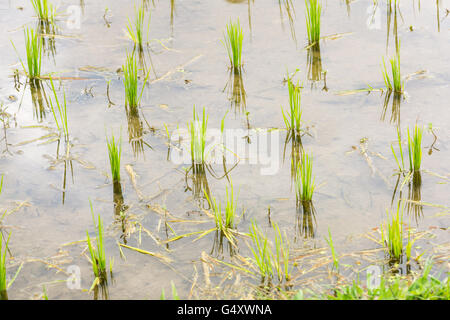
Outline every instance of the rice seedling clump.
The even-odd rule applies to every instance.
[[[289,102],[290,111],[286,113],[282,110],[283,117],[285,124],[287,130],[292,131],[299,133],[301,129],[301,118],[302,114],[301,103],[301,88],[299,84],[295,85],[293,84],[291,79],[288,78]]]
[[[301,159],[301,163],[298,167],[295,181],[296,187],[296,197],[298,202],[312,201],[312,197],[315,189],[315,178],[313,177],[312,170],[313,160],[312,156],[302,151]]]
[[[243,38],[244,38],[242,29],[240,25],[239,18],[236,22],[230,21],[227,26],[226,31],[224,34],[224,43],[227,50],[228,55],[232,69],[236,72],[239,72],[242,66],[242,48]]]
[[[122,149],[121,142],[121,138],[117,142],[114,136],[113,134],[109,140],[107,137],[107,145],[111,171],[112,179],[114,183],[120,182],[120,166]]]
[[[198,115],[195,110],[195,105],[193,111],[193,119],[188,126],[189,128],[191,139],[191,160],[194,165],[198,165],[205,164],[206,158],[205,159],[206,138],[206,134],[208,119],[205,108],[203,108],[203,112],[202,119]]]
[[[41,74],[42,50],[42,39],[35,30],[31,28],[28,28],[24,30],[26,50],[27,61],[27,65],[28,69],[26,70],[24,66],[24,68],[30,80],[34,80],[39,78]]]
[[[142,98],[143,92],[150,73],[147,74],[144,80],[142,88],[140,93],[138,93],[138,84],[139,78],[138,73],[137,60],[134,54],[127,54],[126,63],[122,67],[124,75],[123,81],[125,89],[125,103],[128,108],[134,109],[138,107]]]
[[[306,12],[306,23],[308,39],[310,45],[315,45],[320,41],[321,27],[321,20],[322,6],[319,0],[305,0]]]

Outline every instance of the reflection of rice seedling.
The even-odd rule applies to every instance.
[[[306,10],[306,24],[309,43],[311,45],[319,43],[320,38],[321,18],[321,14],[322,6],[319,0],[305,0]]]
[[[93,209],[92,202],[90,202],[90,206],[93,220],[95,226],[97,230],[96,248],[93,247],[89,236],[89,232],[86,230],[87,237],[87,241],[89,252],[91,257],[91,261],[94,274],[96,277],[92,286],[95,287],[102,282],[106,281],[106,258],[104,245],[103,240],[103,224],[100,215],[98,217],[98,224],[96,224],[95,217]]]
[[[301,105],[301,88],[297,82],[297,86],[293,84],[291,79],[288,78],[289,102],[290,111],[285,114],[282,108],[283,117],[285,124],[286,128],[291,131],[300,132],[301,128],[301,118],[302,114]]]
[[[127,54],[126,64],[122,67],[124,74],[124,79],[123,81],[125,89],[125,98],[126,106],[132,109],[136,108],[139,106],[149,74],[148,72],[145,78],[140,94],[138,94],[138,74],[137,61],[134,54]]]
[[[38,34],[34,29],[28,28],[24,31],[25,37],[26,50],[28,73],[23,65],[23,67],[28,76],[30,80],[34,80],[40,77],[41,72],[42,50],[42,40]]]
[[[39,123],[45,118],[46,114],[46,106],[49,106],[49,102],[41,80],[36,79],[29,83],[30,87],[30,91],[33,108],[34,115],[38,120]]]
[[[129,142],[131,145],[134,155],[137,156],[141,153],[144,154],[144,147],[145,141],[144,143],[143,136],[144,132],[142,122],[139,115],[139,111],[136,109],[132,109],[126,108],[126,115],[127,115]]]
[[[421,200],[421,189],[422,183],[421,172],[419,171],[412,173],[412,178],[408,184],[408,200],[413,200],[406,203],[406,209],[408,213],[413,213],[417,223],[423,215],[423,206],[420,204]]]
[[[311,81],[318,81],[322,80],[323,72],[322,62],[321,55],[321,51],[320,44],[318,43],[313,46],[308,48],[307,51],[307,61],[308,75],[308,79]],[[324,77],[324,90],[328,90],[325,83],[326,79]]]
[[[285,9],[288,20],[290,31],[293,39],[297,44],[297,40],[296,38],[294,22],[295,18],[295,10],[294,5],[292,0],[278,0],[279,4],[280,17],[282,22],[282,26],[284,30],[283,19],[284,21],[282,7],[282,2]]]
[[[388,91],[385,96],[383,105],[383,109],[381,117],[381,120],[385,121],[388,105],[389,105],[391,96],[393,97],[392,102],[391,113],[390,122],[399,125],[400,123],[400,113],[401,99],[402,95],[396,92],[394,92],[392,96],[392,91]]]
[[[110,163],[112,178],[113,182],[115,183],[120,182],[120,165],[122,148],[121,145],[121,137],[120,140],[116,142],[114,135],[112,135],[111,140],[105,139],[107,140],[107,144]]]
[[[191,137],[191,157],[193,165],[205,164],[206,131],[207,129],[208,116],[206,114],[205,108],[203,108],[203,116],[201,122],[198,114],[195,112],[195,107],[194,105],[193,114],[193,121],[188,125]]]
[[[31,0],[34,10],[37,16],[41,22],[53,23],[54,20],[55,10],[50,2],[46,0]]]
[[[296,227],[299,235],[305,238],[315,238],[315,231],[317,223],[316,218],[316,211],[312,202],[313,201],[306,201],[304,202],[298,202],[296,207],[297,211],[296,218]]]
[[[229,78],[226,86],[224,90],[227,88],[228,99],[231,101],[231,105],[236,110],[242,111],[240,110],[245,111],[246,107],[246,93],[245,89],[241,70],[235,72],[230,71]]]
[[[144,27],[145,11],[143,6],[142,5],[139,9],[135,9],[135,19],[132,24],[132,22],[128,18],[129,25],[128,23],[127,29],[128,31],[128,35],[138,47],[141,52],[143,49],[143,39]],[[148,21],[147,36],[146,34],[148,40],[148,34],[150,26],[150,17],[149,17]]]
[[[242,52],[243,32],[240,25],[239,19],[234,24],[231,20],[227,26],[226,32],[224,35],[224,42],[229,58],[231,66],[235,72],[239,71],[242,66]]]
[[[205,171],[209,170],[205,164],[192,164],[191,168],[187,171],[185,176],[186,186],[186,190],[192,191],[193,196],[198,202],[199,207],[204,208],[210,208],[208,201],[206,199],[205,195],[210,195],[210,190],[207,176]],[[188,175],[192,169],[192,177],[191,175],[192,182],[192,186],[189,186],[188,179]]]
[[[296,194],[297,202],[311,201],[314,192],[315,186],[314,179],[312,175],[312,167],[313,161],[312,156],[308,155],[303,150],[301,158],[301,165],[298,167],[296,179],[295,184],[296,182]]]
[[[63,133],[65,137],[66,142],[68,142],[69,138],[68,125],[67,115],[67,111],[66,96],[64,91],[63,96],[63,104],[59,101],[53,81],[53,80],[50,76],[50,81],[53,94],[55,99],[55,103],[58,109],[59,118],[59,122],[56,113],[56,112],[54,104],[51,98],[49,96],[49,103],[54,119],[59,131]]]
[[[383,69],[382,71],[385,84],[388,91],[393,91],[399,93],[403,93],[404,83],[401,78],[400,59],[400,53],[401,52],[397,51],[396,55],[390,59],[391,70],[392,76],[389,75],[384,58],[383,59]]]

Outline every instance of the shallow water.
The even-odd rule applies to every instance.
[[[6,133],[7,145],[1,140],[0,173],[5,176],[1,207],[15,208],[17,200],[28,204],[5,218],[2,224],[7,232],[12,232],[10,248],[16,261],[27,261],[8,294],[11,299],[32,297],[42,292],[42,284],[67,279],[67,275],[41,262],[31,262],[33,258],[49,262],[60,250],[67,251],[61,269],[73,264],[81,268],[82,288],[89,289],[93,279],[88,260],[82,255],[83,245],[61,245],[84,239],[86,230],[94,231],[88,200],[93,202],[95,212],[102,215],[107,231],[106,248],[108,256],[114,256],[114,283],[109,286],[110,298],[158,298],[163,287],[168,291],[172,279],[183,297],[190,290],[194,261],[198,262],[202,251],[211,252],[213,233],[194,243],[192,237],[170,243],[168,252],[143,233],[139,245],[137,232],[128,239],[129,245],[154,252],[163,252],[175,261],[169,267],[155,258],[124,249],[126,260],[121,260],[116,241],[121,241],[120,229],[114,221],[114,206],[105,135],[121,134],[123,141],[122,166],[122,186],[124,202],[128,207],[127,214],[136,216],[143,226],[163,240],[167,237],[160,215],[148,209],[147,205],[163,207],[175,216],[187,220],[206,220],[185,183],[184,165],[168,161],[165,124],[173,131],[178,126],[184,129],[192,117],[192,106],[205,107],[209,115],[209,128],[219,129],[224,115],[226,128],[259,130],[285,127],[280,107],[288,104],[287,88],[283,81],[287,71],[301,70],[295,76],[305,86],[302,92],[303,120],[310,132],[302,138],[304,149],[314,154],[314,173],[319,186],[314,196],[316,219],[314,246],[324,246],[323,238],[331,231],[338,252],[380,247],[374,243],[347,239],[379,227],[390,205],[397,178],[393,174],[397,167],[389,146],[397,140],[396,123],[391,122],[391,101],[382,120],[384,95],[379,92],[338,95],[340,91],[384,86],[380,66],[382,57],[394,53],[394,13],[388,31],[386,4],[381,0],[370,26],[373,1],[356,1],[347,6],[345,1],[324,1],[322,32],[324,36],[339,34],[338,39],[326,39],[321,42],[321,64],[327,80],[312,81],[308,71],[308,55],[303,1],[294,2],[292,29],[284,1],[199,1],[150,1],[150,57],[146,51],[146,65],[152,67],[149,86],[145,88],[139,118],[144,144],[142,152],[135,153],[129,140],[122,79],[117,71],[134,47],[125,34],[127,16],[134,16],[134,8],[126,1],[87,1],[80,8],[80,29],[69,28],[65,14],[58,16],[59,36],[55,40],[55,56],[43,59],[43,73],[56,72],[59,76],[79,79],[62,81],[67,97],[72,161],[66,164],[66,187],[63,193],[65,161],[56,161],[57,142],[42,144],[46,139],[20,144],[49,134],[43,126],[56,127],[50,110],[42,120],[35,113],[29,86],[15,90],[14,70],[23,70],[10,40],[14,43],[21,58],[25,58],[22,25],[35,26],[36,19],[29,1],[10,1],[0,4],[1,27],[0,38],[0,98],[11,117]],[[402,74],[407,75],[423,71],[406,81],[406,99],[400,102],[400,125],[402,132],[416,123],[428,126],[431,122],[438,139],[433,154],[426,153],[435,138],[427,130],[424,135],[423,168],[435,174],[422,172],[421,201],[446,207],[447,215],[435,216],[443,209],[423,205],[423,216],[410,221],[420,231],[434,229],[437,237],[420,245],[448,243],[448,202],[450,171],[448,92],[450,80],[450,66],[448,62],[450,18],[445,16],[449,1],[429,1],[401,3],[397,19],[397,32],[401,42]],[[241,162],[228,174],[239,193],[238,205],[246,211],[237,229],[246,233],[252,219],[268,230],[268,206],[271,219],[287,231],[295,248],[306,245],[295,234],[296,209],[294,192],[291,184],[289,150],[283,163],[284,130],[276,130],[280,143],[273,157],[280,160],[280,168],[272,175],[261,175],[261,165]],[[246,94],[246,114],[233,106],[224,88],[229,80],[228,59],[221,41],[223,30],[230,17],[239,18],[245,34],[243,55],[244,69],[242,80]],[[93,296],[81,290],[69,290],[64,283],[46,284],[50,299],[65,298],[88,299]],[[228,180],[215,178],[207,173],[211,194],[223,200]],[[213,220],[206,224],[172,223],[177,235],[213,227]],[[140,201],[125,168],[129,164],[137,174],[137,186],[148,200]],[[377,173],[373,173],[360,149],[360,141],[364,138]],[[58,13],[81,4],[76,1],[61,1]],[[218,175],[223,176],[222,165],[213,165]],[[240,254],[250,254],[242,240]],[[108,106],[107,87],[108,80],[110,97],[114,105]],[[26,81],[25,75],[20,76],[23,85]],[[61,144],[60,158],[65,151]]]

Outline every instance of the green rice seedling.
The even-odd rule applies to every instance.
[[[238,18],[237,22],[234,23],[231,21],[227,24],[226,31],[224,34],[224,44],[227,50],[228,55],[230,62],[231,67],[235,72],[239,72],[242,67],[242,46],[244,35]]]
[[[314,45],[318,43],[320,39],[321,20],[322,6],[319,0],[305,0],[306,12],[306,24],[309,43],[310,45]]]
[[[274,242],[275,248],[272,247],[266,235],[261,232],[256,223],[253,220],[251,225],[249,235],[252,240],[252,245],[250,248],[252,252],[256,266],[261,276],[262,283],[266,283],[270,285],[273,278],[276,277],[280,283],[284,280],[288,282],[291,278],[289,264],[289,242],[286,235],[283,236],[277,224],[272,224],[275,234]]]
[[[68,120],[67,111],[67,105],[65,92],[63,92],[63,100],[61,104],[59,101],[53,81],[52,77],[50,77],[51,86],[55,101],[53,102],[50,96],[49,99],[49,103],[55,122],[57,126],[58,130],[64,134],[65,140],[67,143],[69,140]],[[58,110],[59,117],[56,116],[56,112],[55,103]]]
[[[208,120],[208,116],[206,112],[205,108],[203,108],[203,115],[201,121],[199,115],[196,113],[194,105],[193,112],[193,120],[188,125],[191,137],[191,157],[193,165],[198,165],[205,164],[206,133]]]
[[[423,129],[415,124],[413,135],[411,136],[409,128],[407,130],[408,155],[409,161],[409,172],[414,173],[420,172],[421,163],[422,159],[422,143]],[[397,132],[398,138],[399,154],[398,156],[391,144],[391,149],[395,159],[398,167],[401,172],[405,171],[405,164],[402,145],[400,130],[398,128]]]
[[[31,0],[31,2],[33,6],[35,12],[40,21],[48,23],[53,23],[54,20],[55,10],[53,6],[49,1],[45,0]]]
[[[415,241],[411,239],[411,235],[409,229],[406,246],[404,243],[405,233],[403,222],[403,208],[399,201],[396,212],[391,212],[387,211],[387,221],[381,225],[381,240],[385,247],[391,259],[398,261],[402,261],[404,255],[406,255],[407,260],[409,260],[411,256],[411,250],[413,245]]]
[[[120,181],[120,164],[121,160],[122,144],[121,137],[118,142],[116,140],[114,136],[115,135],[112,135],[110,140],[106,138],[109,157],[111,170],[112,179],[114,183],[119,183]]]
[[[123,81],[125,89],[125,99],[126,107],[133,109],[137,108],[139,106],[144,90],[147,81],[150,73],[147,73],[140,93],[138,93],[138,79],[139,81],[138,73],[137,60],[134,54],[127,54],[126,63],[122,67],[124,74],[124,79]]]
[[[91,241],[88,230],[87,232],[86,230],[88,248],[90,253],[92,266],[94,274],[96,277],[93,284],[93,288],[98,284],[103,283],[106,279],[106,258],[104,244],[103,239],[103,224],[100,215],[98,217],[98,224],[96,224],[94,212],[91,200],[90,205],[92,216],[93,221],[95,226],[97,230],[96,244],[96,248],[93,247]]]
[[[289,242],[286,233],[283,237],[277,223],[272,223],[272,226],[275,232],[275,259],[276,263],[275,264],[277,272],[279,282],[282,282],[284,278],[284,280],[289,281],[291,277],[290,273],[289,262],[289,257],[290,253],[289,248]]]
[[[382,71],[385,84],[388,91],[393,91],[397,93],[403,93],[404,89],[404,83],[401,78],[400,57],[400,53],[401,52],[397,51],[396,55],[390,59],[391,71],[391,77],[389,74],[384,58],[383,59],[383,66]]]
[[[13,283],[17,277],[23,266],[23,262],[19,267],[16,272],[13,278],[8,282],[6,276],[6,255],[9,250],[8,248],[11,235],[10,233],[8,237],[5,242],[2,232],[0,232],[0,300],[7,300],[8,298],[7,291]],[[4,241],[6,245],[3,245]]]
[[[41,38],[35,30],[31,28],[27,28],[24,32],[25,38],[25,43],[27,60],[27,64],[28,70],[22,65],[30,80],[34,81],[40,77],[41,73],[42,51],[43,47]]]
[[[10,238],[10,235],[6,241],[5,247],[3,247],[3,235],[0,231],[0,300],[5,300],[7,299],[7,295],[6,290],[7,290],[6,269],[6,254],[8,250],[8,246]]]
[[[43,292],[42,296],[43,300],[49,300],[47,292],[45,285],[43,285]]]
[[[180,298],[179,298],[175,284],[171,280],[172,297],[173,300],[180,300]],[[166,300],[165,292],[164,288],[162,288],[161,297],[160,295],[160,300]]]
[[[328,229],[329,238],[327,239],[326,237],[325,239],[330,247],[332,255],[333,260],[333,264],[337,271],[339,271],[339,260],[334,246],[331,234],[330,229]]]
[[[423,129],[415,124],[414,131],[412,138],[408,127],[408,149],[410,168],[410,172],[419,172],[420,170],[422,158],[422,141]]]
[[[292,131],[299,133],[301,129],[301,118],[302,114],[301,103],[301,88],[299,84],[295,85],[293,84],[291,79],[288,78],[289,102],[290,111],[285,113],[282,108],[283,119],[285,123],[286,129]]]
[[[138,46],[139,51],[143,51],[144,41],[144,34],[145,30],[144,29],[145,11],[143,5],[138,9],[135,8],[135,19],[132,23],[128,17],[128,24],[127,28],[128,32],[128,36],[132,39],[136,46]],[[148,36],[150,25],[150,17],[149,15],[147,32],[146,37],[148,42]]]
[[[315,188],[315,179],[312,174],[312,170],[313,158],[309,155],[302,151],[301,160],[301,164],[298,166],[296,178],[295,182],[296,186],[296,194],[297,202],[311,201]]]
[[[230,242],[230,243],[234,244],[234,238],[233,232],[236,226],[236,220],[237,196],[235,196],[232,182],[230,182],[230,189],[226,186],[226,198],[225,213],[222,212],[222,204],[213,197],[209,196],[205,190],[204,192],[205,196],[213,212],[217,231],[224,235]]]
[[[270,281],[274,274],[272,258],[272,252],[267,238],[259,229],[256,222],[252,221],[252,224],[249,231],[249,235],[252,240],[253,246],[250,248],[262,279],[263,283],[265,280]]]

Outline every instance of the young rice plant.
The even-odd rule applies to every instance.
[[[239,72],[242,66],[242,54],[243,32],[240,25],[239,19],[234,24],[231,20],[227,26],[226,31],[224,34],[224,43],[227,51],[231,66],[235,72]]]

